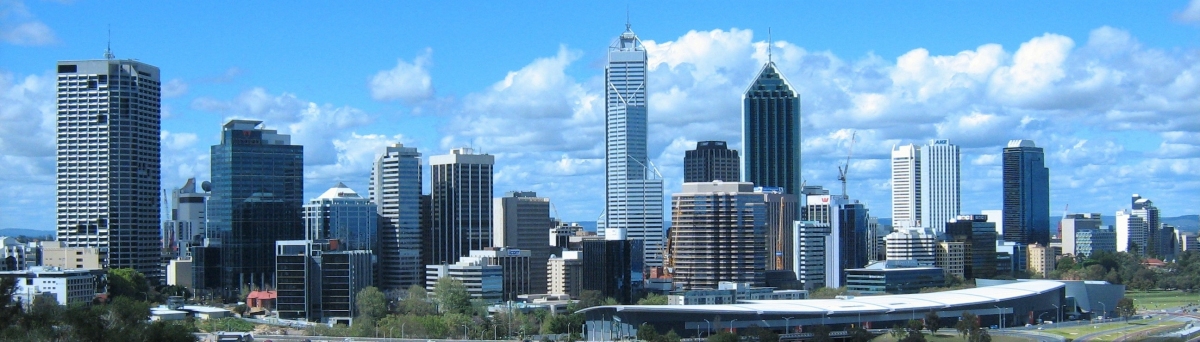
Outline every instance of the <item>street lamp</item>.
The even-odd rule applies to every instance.
[[[1106,317],[1108,316],[1106,306],[1104,302],[1102,301],[1097,302],[1101,305],[1103,309],[1102,313],[1102,317]]]
[[[464,340],[469,339],[469,334],[467,325],[462,325],[462,326],[464,329]]]
[[[703,320],[707,323],[706,327],[706,331],[707,335],[711,336],[711,329],[712,325],[710,321],[706,319]]]
[[[792,319],[795,317],[783,317],[784,320],[785,318],[785,333],[790,333],[790,319]]]
[[[1037,321],[1037,322],[1040,326],[1041,322],[1044,322],[1041,318],[1043,315],[1047,313],[1048,312],[1044,312],[1040,314],[1039,315]]]
[[[1004,328],[1004,324],[1003,319],[1004,321],[1003,314],[1003,313],[1000,307],[995,305],[994,306],[996,309],[997,307],[999,320],[1000,325],[1000,329],[1002,329]]]
[[[734,323],[738,320],[736,319],[732,319],[729,325],[730,332],[736,334],[736,327],[734,327]]]
[[[1058,305],[1052,304],[1056,309],[1058,311],[1057,320],[1055,324],[1056,328],[1062,321],[1062,307]]]

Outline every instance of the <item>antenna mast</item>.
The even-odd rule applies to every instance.
[[[107,33],[108,35],[107,46],[104,55],[105,58],[110,60],[116,57],[115,56],[112,52],[111,49],[111,24],[109,24]]]
[[[773,61],[772,54],[772,50],[773,40],[770,26],[768,29],[768,62],[772,62]]]

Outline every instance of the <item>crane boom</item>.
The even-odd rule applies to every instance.
[[[842,197],[847,199],[847,174],[849,170],[850,162],[852,156],[853,150],[856,140],[856,132],[857,131],[853,132],[849,143],[847,156],[846,161],[843,166],[838,166],[839,173],[838,176],[838,180],[840,181],[842,189]]]

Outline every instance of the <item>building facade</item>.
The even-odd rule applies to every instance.
[[[1045,246],[1038,244],[1032,244],[1027,247],[1028,259],[1028,268],[1027,270],[1030,275],[1039,275],[1044,278],[1048,278],[1049,272],[1055,270],[1056,266],[1057,257],[1061,255],[1061,247],[1049,246]]]
[[[1042,245],[1049,245],[1049,178],[1048,169],[1045,165],[1044,151],[1031,140],[1012,140],[1003,151],[1003,240],[1025,244],[1038,243]]]
[[[528,250],[495,247],[487,250],[480,250],[470,251],[470,256],[481,259],[489,265],[502,266],[502,292],[501,301],[518,301],[518,296],[532,294],[542,294],[546,291],[532,291],[532,280],[535,272],[531,266],[532,252]],[[542,271],[543,277],[546,272]]]
[[[551,216],[551,204],[548,198],[538,197],[536,193],[531,191],[507,192],[504,197],[494,199],[494,246],[520,250],[529,252],[528,293],[544,294],[548,292],[547,273],[547,262],[554,251],[551,245],[548,232],[556,226]]]
[[[912,144],[894,147],[892,151],[893,213],[893,224],[898,227],[906,227],[931,228],[935,234],[943,233],[945,223],[956,218],[960,210],[960,155],[958,146],[951,144],[946,140],[935,140],[926,145],[918,146]]]
[[[967,244],[959,241],[940,241],[936,243],[935,267],[940,268],[949,276],[955,276],[964,279],[966,279]]]
[[[886,248],[887,260],[912,260],[916,261],[918,265],[927,266],[931,266],[935,265],[936,259],[936,237],[927,230],[912,228],[910,229],[898,229],[886,236]]]
[[[493,210],[492,205],[494,156],[486,154],[475,154],[472,148],[453,149],[449,155],[430,156],[431,172],[431,207],[432,225],[430,233],[432,265],[443,264],[453,264],[461,257],[469,256],[469,250],[481,250],[492,246],[493,241],[492,228]]]
[[[504,272],[502,266],[490,264],[481,258],[468,256],[459,258],[455,264],[426,265],[426,290],[431,293],[435,291],[438,281],[444,278],[452,278],[462,282],[471,298],[488,303],[501,302],[503,295]]]
[[[798,220],[799,206],[796,195],[785,194],[783,188],[772,188],[756,187],[755,192],[763,196],[765,211],[765,230],[766,238],[765,242],[768,260],[766,266],[766,270],[793,270],[793,256],[795,252],[793,229],[794,222]]]
[[[307,240],[338,240],[341,245],[338,249],[347,250],[365,250],[373,254],[380,250],[378,231],[379,224],[376,204],[360,195],[341,182],[303,206]]]
[[[0,271],[0,278],[14,279],[13,300],[20,302],[23,307],[30,308],[37,297],[44,296],[54,300],[60,305],[68,306],[73,305],[89,305],[97,294],[105,291],[103,279],[106,270],[96,269],[65,269],[57,267],[43,266],[33,266],[26,270]]]
[[[801,101],[799,95],[777,68],[773,61],[768,61],[759,71],[755,79],[744,92],[742,112],[742,145],[745,154],[742,166],[743,181],[750,182],[758,186],[783,188],[785,193],[799,196],[803,182],[801,174]]]
[[[1100,229],[1102,222],[1100,213],[1078,213],[1065,215],[1060,222],[1060,237],[1062,244],[1062,254],[1067,255],[1078,256],[1083,255],[1079,249],[1078,239],[1078,234],[1085,231],[1092,231]]]
[[[190,178],[179,188],[172,190],[170,201],[171,205],[168,220],[164,221],[162,229],[164,263],[171,259],[180,258],[190,258],[192,246],[201,246],[205,237],[206,217],[206,202],[209,195],[202,187],[197,191],[198,185],[195,178]]]
[[[945,224],[945,236],[948,241],[962,242],[966,244],[965,257],[964,278],[968,279],[993,277],[996,272],[996,255],[995,244],[998,239],[994,222],[988,222],[988,215],[961,215]]]
[[[693,150],[685,151],[684,168],[684,183],[719,181],[735,182],[740,180],[740,159],[738,151],[729,149],[725,141],[699,141]]]
[[[369,197],[377,205],[379,217],[379,244],[381,248],[378,254],[380,274],[379,285],[385,289],[405,289],[411,286],[424,284],[424,266],[421,255],[422,251],[423,231],[421,225],[422,167],[421,155],[416,148],[396,144],[385,148],[384,153],[377,157],[373,166],[369,188]]]
[[[580,251],[571,251],[563,250],[560,256],[551,256],[548,262],[548,272],[547,276],[549,284],[547,293],[554,294],[565,294],[573,298],[578,298],[582,290],[582,271],[583,264]]]
[[[112,268],[134,268],[156,284],[162,280],[160,214],[161,160],[161,88],[159,68],[134,60],[119,60],[106,53],[107,60],[61,61],[57,62],[56,149],[56,219],[57,239],[69,247],[97,247],[102,253],[102,264]]]
[[[646,278],[643,271],[646,267],[642,259],[645,254],[643,250],[645,248],[641,240],[608,240],[590,239],[581,242],[583,263],[581,281],[583,290],[597,291],[606,297],[612,297],[623,303],[631,303],[636,300],[644,289]]]
[[[374,283],[373,256],[367,250],[344,250],[337,240],[286,240],[276,242],[275,255],[277,287],[276,311],[282,319],[301,319],[314,322],[350,324],[353,317],[357,316],[355,301],[358,292]]]
[[[1116,212],[1115,217],[1115,227],[1117,251],[1126,252],[1137,255],[1147,255],[1148,237],[1150,234],[1150,230],[1146,221],[1142,216],[1134,215],[1129,209]]]
[[[720,282],[750,283],[759,286],[764,286],[767,259],[765,242],[766,232],[765,227],[766,219],[763,195],[753,192],[754,184],[738,182],[715,182],[683,183],[681,192],[672,195],[671,262],[667,264],[674,267],[673,277],[676,283],[681,285],[683,290],[702,289],[715,289]]]
[[[275,272],[274,252],[276,240],[302,240],[305,234],[302,216],[303,194],[303,146],[291,144],[290,136],[264,128],[262,120],[231,120],[223,125],[221,144],[211,146],[211,165],[212,189],[208,204],[207,244],[196,251],[197,287],[217,289],[226,294],[235,294],[243,285],[252,284],[261,287],[272,283]]]
[[[913,260],[887,260],[874,263],[863,268],[853,269],[848,270],[847,290],[864,295],[881,294],[906,294],[919,293],[921,288],[934,287],[940,287],[945,285],[945,271],[940,268],[916,264]]]

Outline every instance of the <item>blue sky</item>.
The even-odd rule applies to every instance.
[[[804,170],[806,182],[836,189],[835,174],[851,132],[859,134],[848,189],[878,216],[890,217],[887,155],[892,146],[945,137],[963,147],[963,213],[1000,208],[999,150],[1010,139],[1032,139],[1045,148],[1052,178],[1052,214],[1057,215],[1068,202],[1072,211],[1110,214],[1127,206],[1130,193],[1154,199],[1168,217],[1196,213],[1200,183],[1200,4],[1180,1],[1134,2],[748,2],[426,2],[370,3],[146,2],[69,2],[0,0],[0,159],[0,190],[9,195],[0,204],[0,227],[52,228],[54,223],[53,66],[56,60],[101,58],[111,24],[112,48],[118,58],[134,58],[161,67],[164,85],[164,187],[178,186],[188,177],[208,178],[208,146],[216,143],[220,124],[230,118],[257,118],[306,145],[306,192],[310,198],[341,181],[364,193],[370,164],[380,147],[395,141],[418,147],[426,157],[467,145],[497,155],[497,191],[533,190],[552,199],[561,218],[594,221],[603,196],[601,75],[606,47],[623,30],[626,16],[650,51],[650,151],[671,192],[679,188],[683,152],[699,140],[737,140],[740,93],[766,58],[767,28],[773,30],[775,62],[803,95],[805,147]]]

